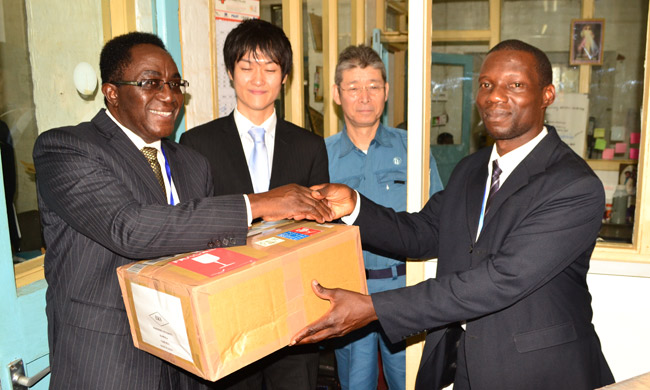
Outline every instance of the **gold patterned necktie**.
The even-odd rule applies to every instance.
[[[165,194],[166,192],[165,186],[160,165],[157,158],[157,149],[150,147],[144,147],[141,151],[144,155],[148,161],[162,189]]]

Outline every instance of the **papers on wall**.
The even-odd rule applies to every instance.
[[[588,118],[589,100],[587,94],[571,93],[558,93],[553,104],[546,109],[546,123],[555,127],[561,139],[566,143],[580,156],[585,158],[586,131]]]
[[[260,0],[235,0],[231,1],[215,1],[215,26],[217,58],[217,81],[218,111],[218,117],[227,116],[236,107],[236,101],[235,92],[231,85],[224,62],[223,49],[226,37],[230,31],[236,27],[241,22],[246,19],[259,18],[260,13],[259,8]]]

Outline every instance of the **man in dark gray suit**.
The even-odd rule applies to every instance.
[[[296,185],[282,187],[260,194],[212,197],[212,180],[208,163],[200,154],[166,139],[173,132],[175,120],[182,107],[187,82],[182,80],[175,64],[159,37],[144,33],[131,33],[112,39],[103,48],[100,59],[103,92],[108,110],[101,110],[90,122],[46,131],[37,138],[33,154],[37,175],[39,203],[47,249],[45,257],[45,274],[48,285],[46,297],[51,370],[51,389],[180,389],[193,387],[196,383],[193,377],[153,356],[134,348],[116,274],[116,267],[138,260],[209,248],[245,244],[248,225],[252,219],[261,217],[268,219],[315,217],[321,220],[329,213],[326,207],[309,197],[309,190]]]
[[[235,91],[237,106],[230,115],[208,122],[183,134],[179,143],[192,147],[208,159],[212,172],[215,195],[266,191],[290,183],[308,186],[329,182],[328,161],[324,139],[277,116],[274,105],[292,69],[292,51],[290,43],[282,29],[266,21],[255,19],[250,19],[241,23],[229,33],[224,44],[224,62]],[[313,390],[316,386],[319,361],[318,346],[311,345],[298,348],[285,348],[217,382],[212,388],[235,390],[260,390],[265,386],[267,390]],[[254,165],[260,145],[265,153],[258,166]],[[255,141],[252,133],[255,128],[262,133],[259,140]],[[257,168],[262,168],[262,175],[258,175]]]
[[[428,332],[415,389],[434,389],[440,386],[446,327],[461,325],[465,327],[460,338],[454,389],[563,389],[570,390],[599,388],[614,381],[592,323],[591,299],[586,281],[590,258],[600,227],[604,204],[603,185],[584,160],[562,142],[553,126],[544,126],[544,111],[555,99],[551,65],[544,52],[521,41],[509,40],[500,43],[489,52],[480,70],[476,103],[480,116],[495,144],[464,159],[456,166],[445,190],[434,195],[419,213],[398,213],[375,204],[363,196],[359,197],[347,187],[331,185],[319,189],[339,215],[349,215],[360,205],[357,220],[365,244],[410,258],[438,258],[437,277],[413,286],[366,296],[342,290],[329,290],[313,284],[317,295],[332,302],[330,313],[295,336],[294,342],[316,341],[343,334],[377,319],[388,336],[394,342],[418,333]]]

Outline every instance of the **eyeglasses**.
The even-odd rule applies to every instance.
[[[352,84],[347,88],[343,88],[339,86],[338,89],[347,93],[352,97],[356,97],[360,96],[363,90],[367,91],[369,95],[374,96],[380,94],[384,90],[385,86],[384,84],[375,84],[373,83],[366,86],[363,86]]]
[[[126,85],[137,86],[141,88],[146,91],[163,91],[164,85],[167,84],[172,92],[186,94],[186,89],[189,85],[189,82],[185,80],[172,80],[166,82],[160,79],[145,79],[140,81],[115,81],[110,83],[117,85]]]

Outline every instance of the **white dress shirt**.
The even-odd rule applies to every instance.
[[[132,131],[124,126],[113,117],[109,110],[105,110],[106,113],[127,136],[131,140],[138,150],[142,150],[145,147],[151,147],[157,149],[157,158],[161,168],[168,204],[172,204],[171,201],[173,195],[174,204],[178,204],[180,200],[171,176],[171,174],[168,176],[166,168],[167,165],[161,149],[161,141],[159,140],[148,145],[142,138]]]
[[[496,145],[493,145],[492,152],[488,164],[488,173],[486,181],[482,207],[482,213],[484,211],[491,184],[492,166],[492,161],[497,160],[498,165],[502,172],[499,177],[499,187],[502,187],[509,176],[515,169],[541,141],[548,133],[546,127],[543,127],[542,131],[534,138],[523,145],[502,156],[499,156]],[[477,241],[481,231],[483,219],[481,218],[479,222],[476,239]]]

